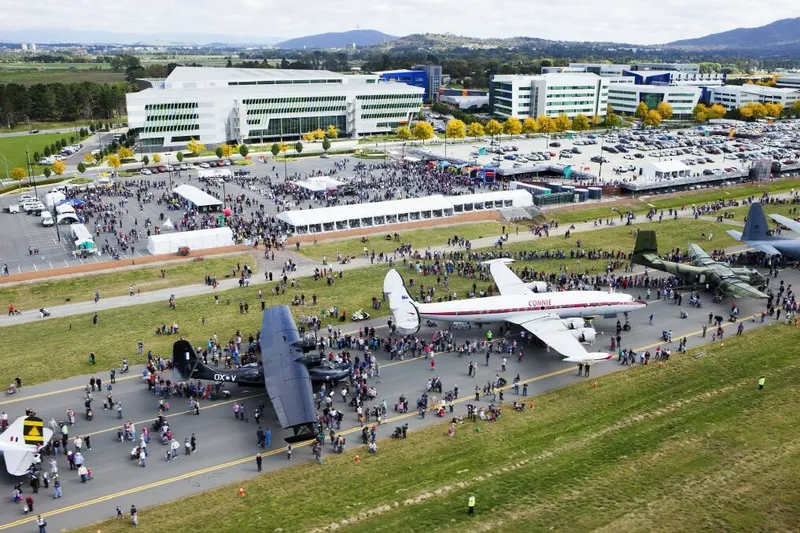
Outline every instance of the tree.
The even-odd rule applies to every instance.
[[[205,151],[206,147],[193,138],[192,138],[190,142],[186,145],[186,149],[193,155],[196,156]]]
[[[789,113],[795,116],[800,116],[800,100],[793,101],[789,109]]]
[[[144,155],[142,159],[143,166],[145,166],[149,165],[150,161],[150,159],[148,155]]]
[[[661,123],[663,119],[661,114],[656,110],[649,110],[646,115],[644,119],[644,125],[652,127],[658,127]]]
[[[80,162],[77,166],[77,170],[82,174],[84,174],[85,173],[87,169],[86,165],[82,162]]]
[[[273,143],[271,147],[271,152],[273,156],[277,157],[277,156],[280,152],[280,145],[279,147],[278,143]]]
[[[748,120],[756,120],[764,118],[767,114],[767,109],[765,105],[759,102],[750,102],[739,108],[739,112],[743,119]]]
[[[411,130],[408,125],[402,125],[396,129],[395,133],[400,139],[407,140],[411,138],[412,134]]]
[[[589,120],[587,116],[582,114],[578,114],[573,118],[572,123],[572,129],[579,131],[585,131],[589,129],[590,125]]]
[[[50,167],[45,167],[43,171],[45,178],[49,178],[52,174],[52,171]]]
[[[41,159],[41,156],[38,151],[34,151],[33,156],[32,156],[34,161],[37,162]]]
[[[568,116],[562,113],[556,117],[554,121],[553,120],[556,131],[562,132],[570,129],[572,124]]]
[[[327,127],[326,134],[329,138],[337,138],[339,134],[339,130],[333,125],[332,124]]]
[[[102,150],[94,155],[94,159],[97,164],[101,163],[104,157],[104,154]]]
[[[248,157],[249,151],[249,146],[245,144],[243,144],[239,146],[239,154],[244,158]]]
[[[534,118],[530,117],[526,117],[522,122],[522,133],[528,135],[536,133],[539,131],[538,124]]]
[[[709,120],[709,108],[705,105],[699,102],[694,108],[692,112],[692,119],[696,122],[704,122]]]
[[[656,110],[661,117],[661,118],[665,120],[669,120],[673,115],[673,108],[667,101],[663,101],[658,103]]]
[[[485,135],[484,126],[478,122],[472,122],[467,128],[467,134],[471,137],[476,139]]]
[[[714,104],[707,109],[707,113],[708,119],[713,119],[715,120],[723,118],[727,114],[727,109],[723,105],[719,104]]]
[[[180,164],[184,159],[184,155],[183,152],[179,151],[176,154],[176,158]]]
[[[44,155],[45,157],[49,157],[52,153],[52,152],[49,146],[46,146],[44,149]]]
[[[90,165],[95,163],[96,161],[93,155],[89,153],[88,153],[84,155],[83,160],[85,163],[90,164]]]
[[[154,154],[152,158],[152,160],[154,164],[158,164],[161,162],[161,158],[160,154]]]
[[[24,178],[28,175],[25,169],[20,167],[16,167],[11,169],[10,174],[11,179],[15,180],[19,180]]]
[[[322,147],[325,152],[326,152],[330,149],[331,145],[331,141],[329,139],[325,138],[322,141]]]
[[[324,129],[319,128],[310,133],[314,134],[313,135],[313,140],[322,140],[326,138],[326,133]],[[337,132],[337,137],[338,135],[338,130]]]
[[[52,172],[59,176],[63,175],[66,170],[67,166],[65,165],[67,164],[62,161],[57,161],[52,164]]]
[[[215,153],[218,158],[218,159],[222,159],[224,155],[224,152],[222,146],[218,146],[215,152]]]
[[[121,162],[119,156],[115,154],[111,154],[106,157],[106,162],[108,166],[114,169],[118,169],[121,165]],[[154,160],[157,164],[158,161],[155,161],[157,154],[154,156]]]
[[[121,160],[133,158],[135,156],[134,155],[133,151],[129,148],[123,146],[123,147],[119,148],[119,149],[117,153]]]
[[[236,145],[225,144],[220,147],[222,151],[222,157],[226,158],[230,158],[239,151]]]
[[[643,120],[646,117],[649,110],[648,106],[642,100],[637,106],[634,115],[635,117]]]
[[[593,115],[590,120],[593,127],[596,127],[600,125],[602,121],[601,117],[598,115]]]
[[[429,122],[423,121],[419,121],[414,124],[413,131],[413,136],[415,139],[424,141],[433,137],[434,135],[434,131],[433,127]]]
[[[308,132],[302,135],[302,139],[307,142],[311,142],[315,140],[316,137],[314,132],[312,131],[313,132]]]
[[[503,127],[501,123],[494,119],[490,119],[484,127],[485,133],[489,135],[493,138],[497,135],[500,135],[503,131]]]
[[[770,117],[777,118],[781,116],[783,111],[783,105],[779,103],[767,103],[763,105],[765,106],[766,116]]]
[[[455,139],[463,139],[466,135],[466,126],[464,122],[458,119],[453,119],[448,122],[446,126],[446,133],[447,137]]]
[[[518,135],[522,133],[522,123],[518,118],[514,117],[509,117],[503,124],[503,132],[511,136]]]
[[[295,152],[298,154],[302,153],[303,149],[303,145],[302,142],[299,141],[295,143],[294,148]]]

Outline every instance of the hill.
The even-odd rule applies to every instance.
[[[660,368],[655,362],[596,379],[597,388],[588,380],[527,400],[536,407],[519,413],[505,405],[499,423],[459,424],[454,438],[447,438],[447,423],[410,433],[407,440],[381,440],[378,455],[366,454],[354,433],[344,455],[326,456],[324,464],[304,463],[261,475],[246,482],[191,496],[187,500],[140,511],[140,520],[154,533],[191,529],[197,533],[276,531],[354,532],[507,531],[796,531],[800,512],[800,432],[794,409],[800,399],[796,381],[797,362],[784,348],[796,335],[794,328],[775,324],[741,336],[733,336],[685,355],[675,355]],[[124,519],[78,529],[79,533],[131,531]],[[319,487],[338,487],[335,498],[322,498],[308,486],[310,479]],[[467,498],[471,493],[477,497],[476,515],[467,515]],[[385,433],[411,413],[391,419]],[[295,446],[298,456],[308,455],[307,444]],[[756,379],[766,376],[766,389],[758,391]],[[245,487],[246,498],[235,498],[239,486]],[[180,508],[193,510],[191,514],[173,512]],[[516,397],[508,390],[507,403]],[[284,451],[268,450],[267,456]]]
[[[777,47],[783,47],[787,45],[800,43],[800,18],[789,18],[779,20],[763,26],[752,28],[739,28],[698,38],[675,41],[667,44],[670,46],[715,49],[733,48],[750,49],[759,49]]]
[[[372,46],[397,39],[397,37],[380,32],[380,31],[366,29],[368,30],[355,30],[343,32],[332,32],[296,38],[277,43],[274,47],[285,49],[312,49],[345,48],[353,46],[360,47]]]

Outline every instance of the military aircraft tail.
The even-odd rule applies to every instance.
[[[406,334],[412,334],[418,332],[420,325],[420,319],[418,310],[413,300],[406,289],[402,276],[393,268],[387,274],[384,281],[384,293],[388,295],[389,299],[389,305],[392,312],[396,327],[402,332]]]
[[[172,357],[173,367],[173,381],[185,381],[193,378],[195,371],[200,363],[193,347],[188,341],[182,339],[173,343],[173,353]]]
[[[764,240],[769,238],[768,232],[769,228],[766,218],[764,214],[762,204],[758,202],[752,203],[748,212],[747,218],[741,238],[742,242]]]
[[[657,256],[657,241],[655,231],[649,230],[639,230],[631,259],[632,263],[647,266],[652,265],[652,259]]]

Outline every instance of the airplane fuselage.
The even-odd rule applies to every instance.
[[[599,291],[570,291],[568,292],[550,292],[519,296],[497,296],[433,303],[417,303],[418,312],[421,318],[451,322],[466,322],[483,323],[504,322],[522,315],[532,317],[539,313],[544,314],[555,314],[562,318],[585,317],[603,315],[612,315],[631,311],[646,306],[645,302],[638,301],[628,294]]]

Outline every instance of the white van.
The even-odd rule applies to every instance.
[[[54,220],[52,214],[48,211],[42,211],[41,216],[41,221],[42,225],[46,227],[53,226],[54,224]]]

